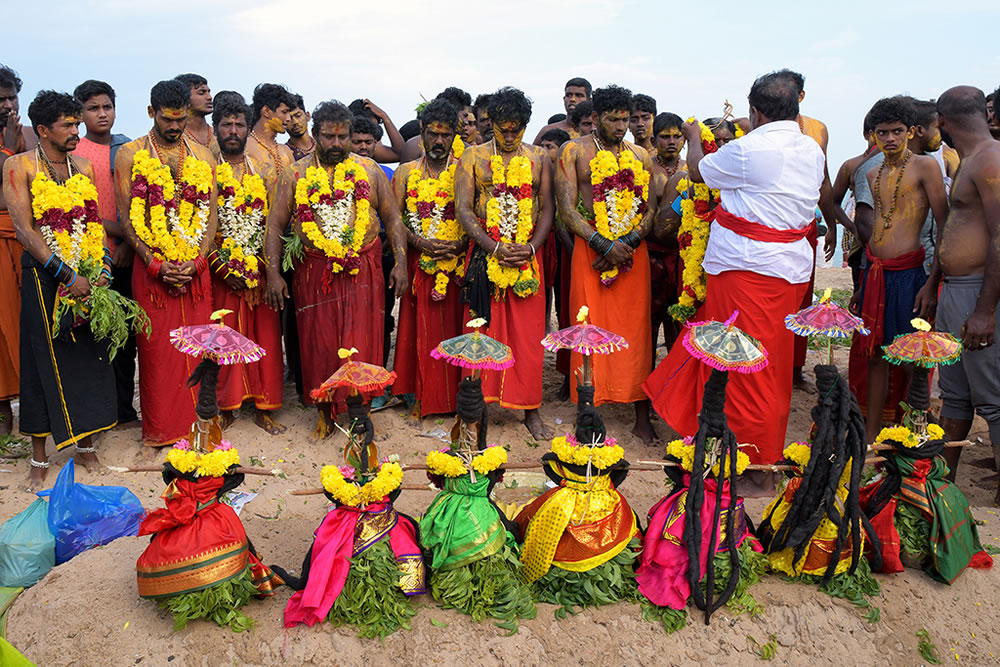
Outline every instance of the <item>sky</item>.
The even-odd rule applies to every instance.
[[[375,2],[180,0],[158,3],[119,0],[51,1],[41,14],[32,3],[9,3],[4,9],[5,24],[23,29],[4,31],[2,62],[18,71],[24,82],[20,103],[25,124],[28,106],[38,89],[68,90],[90,77],[107,81],[118,91],[116,131],[134,137],[149,130],[148,93],[153,83],[187,71],[206,76],[213,91],[238,90],[249,99],[255,84],[264,81],[282,83],[304,96],[308,108],[331,97],[346,102],[365,96],[386,110],[398,126],[414,117],[414,106],[454,84],[474,95],[509,84],[523,89],[534,102],[529,141],[550,115],[561,112],[564,81],[582,75],[596,87],[612,83],[655,97],[659,110],[701,118],[720,115],[727,99],[739,115],[747,115],[746,95],[755,76],[787,66],[806,76],[806,98],[801,111],[828,124],[830,172],[865,147],[861,135],[862,116],[879,97],[900,93],[932,99],[954,84],[971,84],[990,92],[1000,84],[1000,52],[994,46],[1000,11],[994,3],[969,0],[886,2],[786,2],[726,3],[730,11],[704,11],[706,4],[629,0],[506,0],[501,3],[389,0]]]

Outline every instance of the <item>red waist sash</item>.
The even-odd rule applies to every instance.
[[[877,347],[883,343],[885,300],[885,271],[899,271],[916,268],[922,266],[925,258],[925,250],[921,248],[906,254],[890,259],[883,259],[875,256],[866,248],[869,267],[864,287],[864,299],[862,305],[862,320],[871,333],[864,342],[864,347],[869,357],[873,355]]]
[[[797,230],[783,230],[775,229],[759,223],[750,221],[735,215],[727,211],[721,206],[717,206],[711,214],[711,219],[721,226],[742,236],[749,239],[763,242],[780,243],[790,243],[816,236],[816,225],[815,220],[805,227]]]

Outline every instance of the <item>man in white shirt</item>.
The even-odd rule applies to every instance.
[[[753,131],[708,156],[703,155],[698,125],[686,123],[682,129],[688,140],[687,166],[691,178],[721,192],[721,203],[716,209],[703,265],[707,278],[707,299],[692,321],[725,320],[737,309],[741,312],[734,325],[762,342],[769,355],[769,366],[754,374],[731,374],[728,381],[726,415],[739,442],[757,446],[747,451],[752,461],[771,463],[781,458],[791,398],[794,335],[784,327],[784,316],[799,309],[811,275],[814,256],[808,238],[824,177],[825,156],[817,143],[798,129],[798,92],[784,78],[773,73],[756,79],[748,96]],[[693,361],[684,346],[676,346],[643,385],[658,413],[682,436],[695,434],[703,387],[712,368]]]

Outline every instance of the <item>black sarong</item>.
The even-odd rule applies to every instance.
[[[52,436],[58,450],[77,443],[89,435],[112,428],[117,423],[115,378],[106,343],[95,341],[87,322],[57,339],[52,338],[52,316],[58,283],[29,253],[24,252],[21,259],[22,268],[20,330],[20,433],[34,437]]]

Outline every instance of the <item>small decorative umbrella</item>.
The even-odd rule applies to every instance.
[[[904,407],[905,413],[904,419],[922,435],[926,429],[926,412],[929,408],[929,395],[928,380],[929,370],[937,365],[949,365],[955,363],[961,356],[962,343],[954,336],[945,332],[931,331],[930,323],[920,318],[914,318],[910,323],[917,331],[897,336],[889,345],[883,346],[884,356],[888,362],[899,365],[910,362],[914,367]]]
[[[483,318],[475,318],[465,325],[475,330],[441,342],[429,353],[432,357],[466,369],[473,370],[473,378],[478,378],[482,370],[506,370],[514,364],[514,358],[510,347],[478,331],[486,322]]]
[[[556,351],[564,349],[574,351],[583,355],[583,375],[581,384],[589,387],[592,383],[591,354],[610,354],[629,347],[628,341],[621,336],[589,323],[587,319],[590,309],[586,306],[582,306],[577,315],[577,324],[546,335],[540,343],[549,351]]]
[[[317,388],[310,392],[310,398],[320,403],[328,403],[333,401],[333,394],[337,389],[346,388],[350,391],[346,400],[351,426],[346,432],[350,440],[344,450],[345,458],[350,465],[360,469],[362,476],[369,472],[369,461],[377,465],[378,457],[377,449],[374,443],[374,427],[371,420],[368,402],[364,399],[363,392],[380,392],[395,381],[397,375],[378,365],[352,360],[352,356],[359,351],[353,347],[349,349],[341,348],[337,351],[339,358],[348,360]],[[363,438],[361,444],[356,441],[357,437]]]
[[[224,317],[233,311],[220,308],[209,317],[214,323],[181,327],[170,332],[170,341],[180,352],[203,359],[188,380],[188,387],[200,383],[196,413],[199,419],[193,428],[191,441],[197,451],[208,451],[221,440],[221,427],[218,423],[217,381],[220,365],[230,365],[257,362],[267,353],[262,347],[223,323]]]
[[[767,352],[759,341],[743,332],[733,324],[739,313],[738,309],[723,323],[713,320],[688,324],[690,330],[681,342],[691,355],[717,370],[725,372],[733,371],[746,374],[757,372],[768,365]]]
[[[799,336],[822,335],[828,338],[828,364],[833,366],[832,338],[848,338],[856,331],[864,335],[869,335],[869,331],[864,326],[863,320],[853,315],[845,308],[831,301],[832,289],[828,287],[818,303],[786,316],[785,321],[785,326]]]

